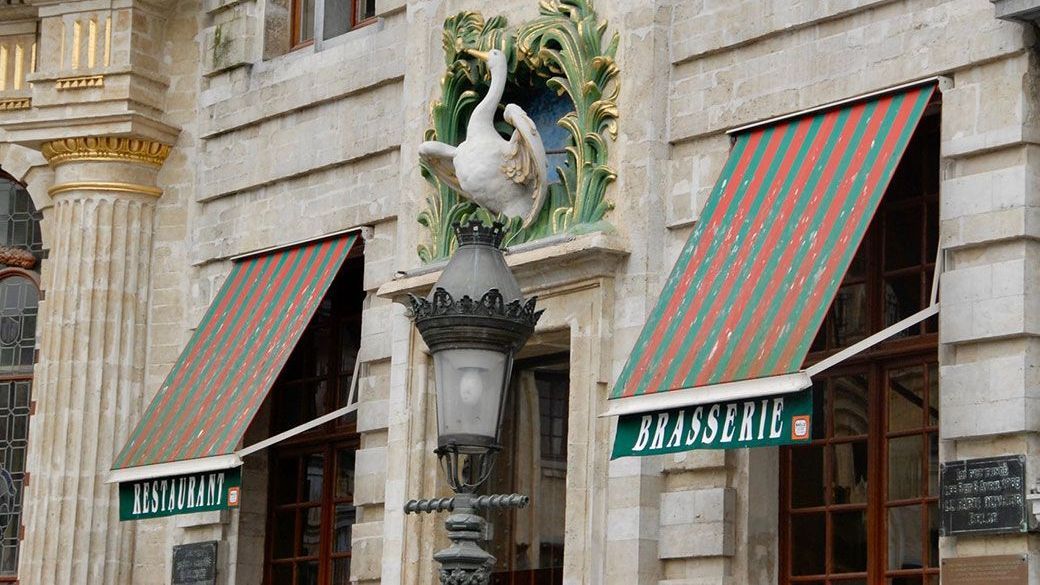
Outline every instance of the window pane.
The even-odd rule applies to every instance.
[[[833,436],[837,437],[866,435],[868,431],[868,383],[866,377],[861,375],[835,377],[831,383],[832,392],[833,426]]]
[[[923,453],[923,437],[919,435],[895,438],[888,441],[888,500],[896,500],[920,497],[922,495],[921,472]]]
[[[937,433],[929,433],[927,438],[929,449],[928,478],[928,495],[933,496],[939,495],[938,481],[939,479],[939,452],[938,437]]]
[[[939,567],[939,553],[938,549],[939,537],[939,515],[937,509],[937,503],[934,502],[928,505],[929,525],[928,532],[929,548],[928,567]]]
[[[886,580],[886,585],[922,585],[922,581],[920,576],[902,576],[900,577],[896,577]]]
[[[375,14],[375,0],[355,0],[357,4],[357,11],[358,9],[357,20],[360,21],[373,17]]]
[[[349,31],[351,27],[351,12],[350,14],[352,0],[325,0],[324,25],[324,39],[330,39]]]
[[[42,240],[39,222],[42,217],[35,209],[29,194],[22,186],[9,180],[0,178],[0,245],[9,246],[31,251],[38,261],[42,256]]]
[[[884,237],[885,245],[883,270],[889,271],[920,264],[922,259],[922,247],[921,235],[922,221],[921,214],[922,210],[920,204],[915,202],[911,205],[904,205],[893,209],[884,216]]]
[[[350,564],[351,559],[349,557],[334,560],[333,579],[333,585],[350,585]]]
[[[287,458],[280,460],[277,464],[277,471],[271,474],[272,496],[274,505],[293,503],[297,501],[298,472],[298,458]]]
[[[805,515],[801,514],[792,516],[790,526],[790,542],[797,543],[791,546],[791,567],[793,575],[814,575],[823,574],[825,569],[826,532],[825,523],[825,515],[821,513]]]
[[[823,505],[824,501],[824,484],[823,480],[824,460],[824,447],[819,445],[811,445],[792,448],[791,453],[791,508],[802,508]]]
[[[295,540],[295,525],[296,513],[292,511],[276,513],[274,520],[274,558],[290,558],[294,556],[293,547]]]
[[[302,501],[309,501],[313,502],[321,499],[324,469],[324,455],[320,454],[311,454],[306,456],[304,467],[303,488],[301,493],[305,499]]]
[[[885,278],[884,307],[885,326],[890,326],[903,319],[912,315],[922,309],[921,274],[916,272],[907,275]],[[918,328],[912,328],[900,336],[916,334]]]
[[[843,512],[832,514],[832,573],[852,573],[866,571],[867,561],[867,531],[866,510]]]
[[[319,506],[305,509],[302,513],[302,528],[300,538],[300,544],[298,551],[298,556],[317,556],[319,552],[321,528],[321,510]]]
[[[925,380],[923,368],[919,366],[906,368],[890,371],[888,377],[888,430],[892,432],[919,428],[923,425],[924,385]]]
[[[863,339],[868,335],[869,321],[866,283],[841,286],[831,306],[831,316],[833,320],[835,337],[832,347],[845,347]]]
[[[297,38],[300,43],[312,40],[313,38],[315,0],[295,0],[298,4],[297,8],[299,17],[297,23]]]
[[[336,498],[353,498],[355,475],[355,452],[352,448],[348,450],[341,450],[337,452],[337,461],[335,495]]]
[[[868,482],[867,457],[868,447],[866,441],[857,441],[849,443],[840,443],[832,446],[832,495],[831,504],[866,503]]]
[[[296,583],[299,585],[317,585],[318,581],[319,563],[316,561],[310,561],[306,562],[300,563],[297,566],[297,579]]]
[[[287,564],[276,564],[272,566],[272,571],[273,583],[279,585],[291,585],[293,582],[293,568],[292,564],[285,563]]]
[[[347,504],[338,504],[335,508],[335,519],[333,541],[333,551],[337,553],[350,551],[352,547],[351,541],[352,537],[352,527],[356,519],[356,511],[353,505]]]
[[[35,342],[35,333],[38,298],[38,292],[35,285],[30,279],[20,276],[11,276],[0,281],[0,371],[24,370],[32,367]]]
[[[888,549],[888,569],[893,570],[922,568],[923,564],[922,529],[922,509],[920,505],[890,507],[887,520]]]

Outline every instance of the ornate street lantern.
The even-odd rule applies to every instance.
[[[542,311],[535,311],[535,297],[524,301],[517,281],[506,264],[500,246],[503,235],[501,223],[488,227],[477,220],[455,228],[459,245],[428,298],[411,297],[411,314],[433,357],[436,383],[438,446],[435,451],[446,472],[448,483],[456,495],[452,498],[409,501],[405,512],[453,511],[446,523],[453,546],[434,555],[441,564],[441,581],[446,585],[461,583],[479,585],[487,582],[495,559],[477,544],[484,534],[484,519],[477,514],[480,509],[525,506],[528,497],[516,495],[475,496],[475,491],[488,479],[496,457],[514,356],[531,335]]]

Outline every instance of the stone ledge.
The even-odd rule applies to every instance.
[[[323,51],[295,51],[270,60],[254,63],[250,70],[248,91],[233,91],[229,88],[203,91],[200,95],[200,136],[208,138],[284,116],[296,111],[341,99],[392,83],[404,83],[404,61],[391,57],[397,53],[392,41],[398,38],[399,27],[387,26],[377,29],[370,26],[354,32],[365,32],[359,35],[346,34],[332,42],[326,40]],[[351,75],[343,75],[344,70],[354,69]]]
[[[995,17],[999,19],[1020,22],[1027,24],[1040,24],[1040,0],[990,0],[994,4],[995,12]]]
[[[617,264],[630,253],[617,235],[600,232],[577,236],[565,235],[534,241],[507,249],[505,257],[526,294],[544,289],[604,276],[613,276]],[[407,294],[426,295],[439,277],[448,260],[442,260],[436,263],[407,273],[382,285],[375,294],[404,304]],[[531,286],[536,282],[540,283],[537,287]]]
[[[839,9],[812,11],[805,11],[786,20],[781,16],[772,13],[755,18],[735,18],[727,23],[718,23],[726,18],[715,12],[704,16],[698,15],[674,23],[672,38],[669,43],[670,59],[673,64],[678,64],[716,53],[726,51],[781,35],[790,35],[805,28],[852,16],[895,1],[893,0],[863,0],[844,10]],[[755,0],[749,2],[731,2],[728,10],[738,13],[760,7]],[[699,31],[688,35],[680,34],[683,29]],[[797,11],[797,5],[791,4],[791,12]],[[706,25],[705,21],[712,21],[717,26]],[[680,32],[678,41],[674,32]],[[834,5],[841,6],[841,2]]]

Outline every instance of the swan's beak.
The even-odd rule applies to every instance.
[[[489,57],[488,53],[472,49],[466,49],[465,52],[483,61],[487,62]]]

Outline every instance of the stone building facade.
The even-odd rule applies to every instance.
[[[416,250],[434,238],[418,218],[435,190],[420,172],[418,153],[445,75],[444,22],[464,10],[505,17],[509,29],[539,17],[535,0],[484,3],[456,0],[0,0],[0,167],[9,192],[27,192],[39,219],[45,256],[35,277],[40,293],[28,437],[17,524],[17,571],[0,562],[3,577],[31,584],[170,584],[173,546],[217,540],[216,583],[436,583],[432,553],[447,544],[439,518],[403,514],[405,500],[447,494],[433,450],[436,440],[432,362],[399,301],[405,293],[428,292],[444,261],[423,262]],[[611,171],[604,222],[512,245],[507,258],[526,294],[537,294],[545,313],[521,360],[509,458],[500,466],[509,488],[548,494],[529,511],[495,522],[501,569],[532,583],[786,584],[799,575],[825,575],[810,583],[937,583],[939,560],[1024,554],[1030,584],[1040,584],[1040,541],[1034,533],[939,536],[934,522],[935,488],[922,487],[920,539],[902,548],[894,544],[895,516],[881,489],[848,525],[834,509],[821,512],[822,532],[796,519],[788,500],[799,479],[784,469],[801,453],[774,447],[609,459],[617,419],[604,417],[609,395],[728,157],[733,129],[933,77],[937,95],[924,122],[936,131],[931,168],[939,198],[932,224],[942,251],[939,326],[922,325],[914,355],[924,355],[938,418],[922,432],[920,485],[936,479],[938,462],[1023,454],[1028,492],[1040,466],[1040,304],[1040,94],[1034,1],[988,0],[598,0],[594,15],[617,40],[616,136],[601,128]],[[243,457],[241,504],[234,509],[120,523],[118,487],[107,482],[114,463],[240,257],[352,230],[364,239],[342,268],[347,316],[359,335],[328,382],[356,386],[357,413],[320,443],[346,446],[318,454],[316,443],[274,447]],[[870,465],[849,458],[851,479],[819,480],[820,490],[855,490],[884,481],[885,428],[880,422],[869,434]],[[287,404],[274,396],[297,379],[286,370],[244,435],[243,447],[273,435]],[[332,490],[332,459],[350,494],[323,497],[305,456],[326,457],[325,492]],[[277,479],[297,471],[309,483],[284,504]],[[821,569],[803,571],[799,547],[823,548]],[[281,516],[296,518],[290,553],[279,553]],[[832,550],[852,543],[866,552],[842,568]],[[321,520],[309,520],[306,490],[317,488]],[[303,336],[317,355],[325,337]],[[318,415],[344,403],[334,400],[312,412]]]

